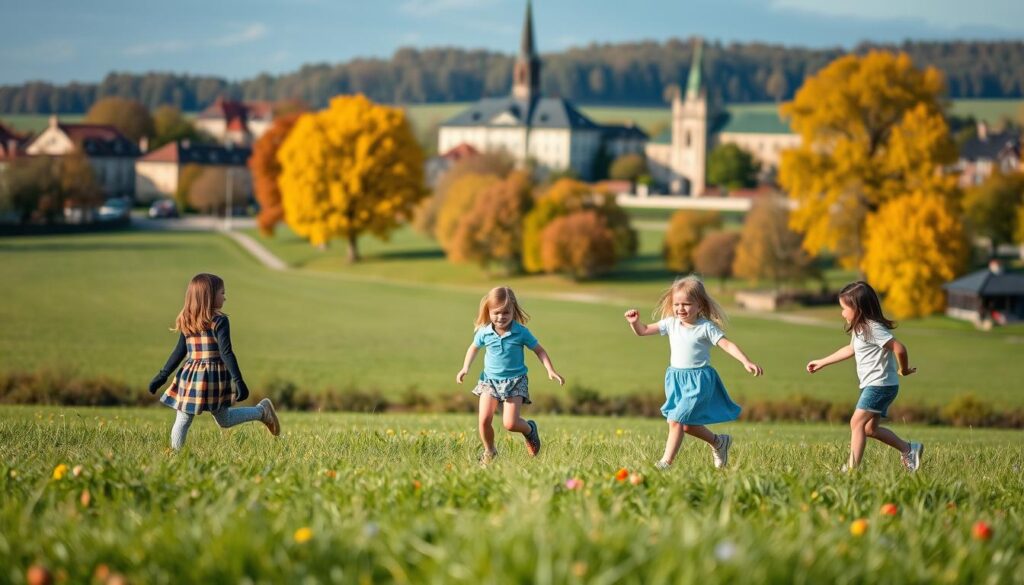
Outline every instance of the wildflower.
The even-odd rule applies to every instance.
[[[36,564],[29,567],[26,573],[26,582],[30,585],[49,585],[53,583],[53,578],[49,570],[43,565]]]
[[[91,502],[91,493],[87,490],[83,490],[80,496],[80,503],[82,507],[88,507]]]
[[[581,579],[586,576],[588,569],[588,564],[582,561],[578,561],[572,564],[572,572],[575,577]]]
[[[111,574],[110,568],[105,564],[100,563],[94,570],[93,577],[94,581],[102,583],[105,583]]]
[[[992,530],[990,525],[984,521],[977,521],[972,528],[972,536],[975,540],[982,541],[987,541],[991,539],[992,535]]]
[[[52,478],[55,480],[60,480],[64,478],[68,471],[68,465],[61,463],[55,467],[52,474]]]
[[[331,479],[335,479],[337,475],[336,471],[332,469],[330,469],[325,471],[324,470],[324,474],[327,478]]]
[[[625,481],[629,476],[629,471],[625,468],[620,468],[613,477],[618,481]]]
[[[416,491],[420,490],[422,486],[421,482],[418,480],[413,480],[412,483],[413,490]]]
[[[584,485],[584,480],[574,477],[566,480],[565,485],[566,489],[571,490],[577,490],[582,489]]]
[[[894,516],[898,515],[899,509],[895,504],[891,503],[886,503],[880,508],[880,513],[885,516]]]
[[[716,559],[723,562],[729,561],[735,556],[737,549],[736,545],[730,541],[726,540],[717,544],[714,550],[714,554]]]
[[[72,468],[72,475],[75,477],[79,477],[82,473],[84,469],[82,465],[77,465]]]
[[[363,535],[368,538],[373,538],[379,533],[380,529],[378,524],[374,522],[367,522],[363,528]]]
[[[312,539],[313,533],[311,529],[307,527],[301,527],[295,531],[293,537],[296,543],[301,544],[305,543]]]
[[[854,536],[859,537],[863,535],[867,532],[868,526],[868,521],[862,518],[856,520],[851,523],[850,528],[850,533]]]
[[[632,473],[629,477],[630,483],[635,486],[640,485],[644,482],[644,476],[639,473]]]
[[[626,432],[622,429],[616,429],[615,434],[619,437],[623,436],[625,433]]]
[[[389,436],[393,436],[395,435],[395,431],[393,429],[389,428],[386,430],[386,434]]]

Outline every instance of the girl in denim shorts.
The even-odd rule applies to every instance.
[[[851,334],[851,342],[827,357],[809,362],[805,368],[812,374],[829,365],[854,357],[860,384],[861,394],[850,422],[851,432],[851,449],[849,459],[844,471],[854,469],[862,459],[867,437],[871,437],[896,449],[901,453],[902,463],[907,470],[913,472],[919,468],[923,451],[922,443],[904,441],[889,429],[879,426],[880,418],[887,417],[888,409],[898,393],[900,376],[912,375],[917,369],[909,367],[907,348],[890,333],[896,324],[883,315],[877,294],[868,283],[858,281],[844,287],[839,294],[842,315],[847,323],[846,332]]]
[[[458,373],[456,379],[461,385],[479,349],[486,348],[483,371],[473,392],[479,396],[478,429],[484,448],[480,463],[489,463],[496,455],[492,419],[500,403],[505,405],[502,415],[504,427],[509,431],[521,433],[525,436],[528,451],[531,456],[537,455],[542,447],[535,421],[523,419],[520,415],[521,407],[530,402],[527,374],[528,370],[524,361],[524,347],[533,351],[547,370],[548,378],[556,380],[564,386],[564,378],[555,370],[547,353],[530,331],[524,325],[530,318],[518,303],[513,291],[507,287],[496,287],[482,298],[475,323],[476,331],[473,342],[467,351],[462,369]]]

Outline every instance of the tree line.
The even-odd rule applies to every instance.
[[[300,99],[315,107],[325,107],[332,95],[362,93],[374,101],[399,104],[437,102],[472,101],[484,96],[508,94],[515,56],[491,51],[444,48],[423,49],[401,48],[390,59],[360,58],[337,64],[309,64],[292,73],[276,75],[264,74],[237,82],[218,77],[151,72],[143,74],[112,72],[100,82],[57,85],[41,81],[0,87],[0,113],[83,113],[102,97],[115,96],[137,100],[152,109],[167,103],[187,112],[203,109],[220,96],[249,100]],[[672,85],[685,85],[692,56],[692,42],[674,38],[664,42],[596,44],[543,55],[542,85],[546,94],[560,96],[583,103],[661,104]],[[839,48],[813,49],[758,43],[712,43],[705,44],[703,72],[713,99],[730,103],[790,100],[806,78],[848,52]],[[907,41],[900,44],[860,44],[851,51],[859,55],[875,50],[903,51],[919,66],[933,66],[944,73],[950,98],[1024,98],[1024,41]]]

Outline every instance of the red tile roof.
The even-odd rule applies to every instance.
[[[478,155],[479,151],[471,145],[467,143],[461,143],[442,154],[442,158],[452,161],[457,161],[466,158]]]

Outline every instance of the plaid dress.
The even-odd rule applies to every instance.
[[[199,414],[205,411],[214,411],[230,406],[233,400],[230,374],[221,357],[214,331],[218,321],[216,319],[213,326],[199,333],[185,336],[188,354],[185,362],[174,377],[171,384],[161,397],[161,403],[180,411],[190,414]]]

